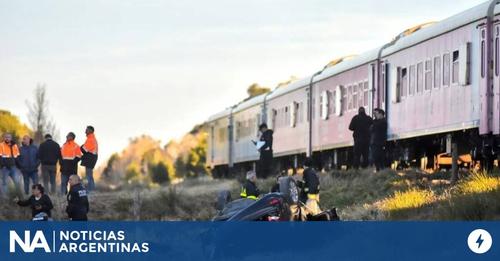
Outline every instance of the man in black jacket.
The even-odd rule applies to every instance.
[[[370,129],[371,131],[371,145],[372,159],[375,166],[377,172],[385,167],[385,145],[387,138],[387,122],[385,118],[385,112],[381,109],[378,108],[374,110],[375,121],[374,119],[373,124]]]
[[[357,115],[353,117],[351,121],[349,126],[349,130],[353,131],[354,145],[354,149],[353,168],[359,168],[360,164],[362,168],[366,168],[369,163],[368,154],[369,156],[370,136],[370,132],[369,130],[372,123],[372,118],[366,115],[364,107],[360,107]]]
[[[246,180],[240,191],[240,196],[241,198],[245,198],[257,200],[257,199],[260,194],[260,192],[255,183],[257,179],[256,174],[254,171],[248,171],[246,175]]]
[[[75,221],[87,221],[87,214],[89,211],[89,207],[88,194],[86,190],[81,183],[81,178],[77,175],[71,175],[69,178],[70,189],[67,195],[67,200],[68,204],[66,208],[66,211],[70,220]]]
[[[56,168],[57,162],[61,160],[61,149],[58,143],[53,140],[51,134],[46,134],[44,142],[40,144],[39,149],[39,159],[41,163],[41,168],[43,184],[46,189],[49,190],[49,182],[50,184],[50,190],[51,194],[54,194],[56,189]]]
[[[269,129],[266,123],[264,123],[259,126],[259,130],[261,133],[260,141],[265,143],[259,148],[260,156],[259,161],[257,167],[257,175],[261,178],[267,178],[271,174],[273,165],[273,131]]]
[[[20,206],[30,206],[32,210],[32,218],[35,218],[38,214],[45,213],[50,219],[51,215],[51,210],[53,209],[53,205],[50,198],[44,193],[44,187],[40,184],[36,184],[32,186],[32,195],[26,200],[20,200],[16,197],[15,202]]]

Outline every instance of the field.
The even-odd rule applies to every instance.
[[[321,172],[321,208],[336,207],[342,220],[495,220],[500,218],[500,177],[496,174],[471,173],[463,172],[461,181],[454,185],[448,184],[449,174],[443,172],[428,174],[415,171],[398,171],[388,170],[375,174],[370,171],[350,171]],[[164,187],[154,186],[125,185],[121,187],[113,188],[100,185],[98,191],[90,195],[91,207],[89,219],[94,220],[210,220],[215,214],[215,204],[217,192],[221,190],[230,190],[233,198],[238,196],[239,183],[235,180],[216,180],[205,178],[187,180],[181,183]],[[0,216],[0,220],[27,220],[30,216],[30,209],[18,207],[12,200],[18,194],[12,191],[7,198],[2,199]],[[54,220],[65,220],[65,196],[51,196],[55,206],[53,213]],[[269,191],[274,182],[274,178],[257,181],[261,191]]]

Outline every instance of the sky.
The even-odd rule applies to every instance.
[[[382,45],[407,28],[424,22],[441,20],[484,2],[480,0],[422,0],[418,1],[384,0],[375,1],[363,0],[338,1],[324,0],[299,1],[295,0],[216,0],[210,1],[196,0],[171,1],[145,0],[66,0],[54,1],[42,0],[22,1],[0,0],[0,109],[7,109],[28,123],[26,100],[32,99],[33,89],[39,84],[45,84],[50,102],[50,112],[63,138],[68,131],[75,131],[79,143],[84,143],[84,130],[87,125],[94,125],[99,143],[101,165],[114,152],[120,152],[128,143],[130,138],[147,134],[165,143],[172,139],[178,139],[196,124],[204,122],[209,116],[245,98],[247,87],[255,82],[272,88],[293,76],[304,77],[316,72],[332,59],[351,54],[359,54]]]

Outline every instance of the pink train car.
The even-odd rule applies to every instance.
[[[490,162],[500,154],[500,33],[500,1],[489,1],[437,23],[427,24],[406,30],[386,44],[361,55],[324,68],[315,74],[234,106],[210,118],[208,122],[210,136],[207,163],[219,175],[227,174],[231,168],[252,167],[259,156],[250,140],[256,138],[258,125],[265,121],[274,131],[274,153],[277,170],[299,166],[305,156],[312,156],[320,167],[350,166],[353,140],[347,125],[360,107],[364,107],[369,114],[376,108],[385,109],[388,122],[387,162],[398,162],[400,166],[411,165],[429,168],[436,167],[440,157],[450,152],[451,143],[457,143],[461,155],[468,155],[471,160]]]

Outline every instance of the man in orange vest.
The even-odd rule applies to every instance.
[[[77,175],[78,171],[78,163],[82,157],[82,153],[78,144],[74,140],[76,136],[73,132],[69,132],[66,137],[66,141],[61,148],[61,154],[62,158],[61,165],[61,193],[65,195],[67,192],[67,187],[70,175]]]
[[[12,141],[12,135],[9,133],[5,133],[3,136],[3,141],[0,145],[0,154],[1,158],[0,163],[0,167],[2,174],[2,193],[6,193],[8,188],[7,183],[7,177],[10,177],[13,181],[16,187],[20,186],[18,180],[16,173],[17,158],[18,158],[20,154],[18,146]]]
[[[87,126],[85,131],[87,139],[81,148],[83,155],[81,165],[85,167],[86,171],[86,175],[88,183],[87,187],[89,192],[95,189],[95,184],[93,176],[93,170],[96,164],[98,157],[98,144],[94,134],[94,126]]]

